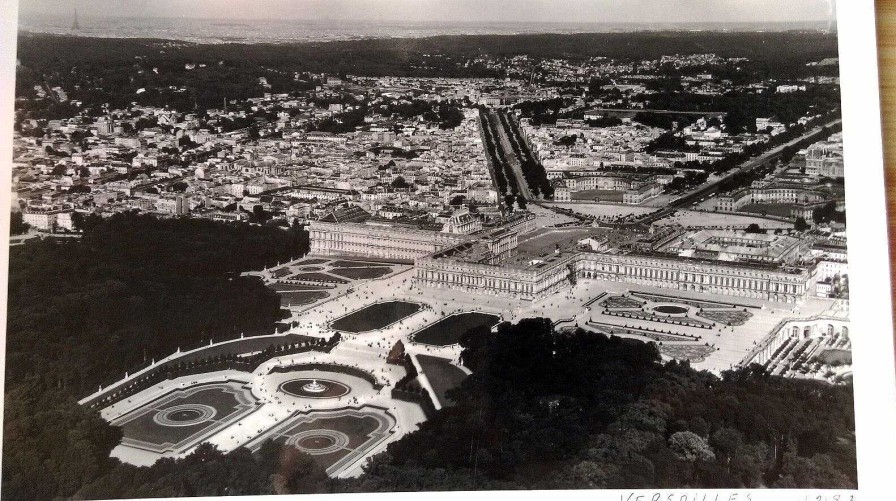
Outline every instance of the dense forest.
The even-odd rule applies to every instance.
[[[378,76],[438,72],[430,63],[418,69],[415,63],[428,54],[440,54],[450,58],[477,57],[484,54],[496,57],[514,56],[524,54],[534,59],[563,57],[575,61],[598,57],[635,61],[656,59],[664,55],[703,53],[713,53],[725,58],[743,57],[761,64],[771,72],[779,72],[809,60],[837,57],[837,35],[814,32],[700,32],[668,31],[661,32],[489,35],[449,35],[419,38],[393,38],[289,44],[208,44],[142,39],[110,39],[30,34],[23,33],[19,40],[18,57],[25,63],[41,59],[66,63],[100,61],[116,64],[131,63],[137,58],[177,63],[221,60],[248,63],[289,71],[304,71]],[[446,70],[460,72],[455,63],[446,62]]]
[[[549,319],[528,319],[516,325],[502,324],[496,334],[484,329],[469,332],[463,339],[463,362],[474,371],[453,394],[457,405],[441,410],[436,417],[374,459],[362,477],[336,487],[350,490],[513,489],[737,487],[794,487],[843,488],[856,486],[852,388],[767,376],[758,366],[725,373],[719,378],[675,362],[661,364],[657,346],[585,332],[555,333]]]
[[[224,99],[237,100],[260,96],[265,92],[303,92],[314,86],[308,74],[385,76],[504,77],[503,71],[473,60],[484,55],[497,58],[525,54],[535,60],[562,57],[578,62],[596,56],[635,61],[675,54],[714,53],[722,57],[747,57],[751,62],[731,71],[756,79],[804,77],[811,73],[804,63],[838,56],[836,35],[807,32],[734,33],[705,32],[644,32],[632,33],[492,35],[339,41],[292,44],[206,44],[144,39],[108,39],[30,34],[19,35],[17,56],[22,65],[17,68],[16,96],[33,96],[35,85],[62,85],[72,99],[81,100],[88,109],[106,102],[121,109],[133,101],[143,104],[165,106],[183,110],[221,107]],[[37,117],[52,118],[71,116],[77,110],[68,103],[49,102],[28,101],[19,105],[28,108],[42,106]],[[263,88],[258,77],[265,77],[271,89]],[[197,65],[193,70],[185,70],[186,64]],[[445,57],[426,57],[437,53]]]
[[[307,253],[308,233],[298,228],[283,229],[185,219],[164,219],[132,214],[120,214],[107,219],[89,218],[81,223],[85,230],[82,239],[34,239],[10,249],[3,457],[3,496],[21,499],[44,499],[72,495],[82,484],[108,467],[108,452],[119,440],[116,430],[75,404],[76,400],[131,371],[176,350],[227,337],[273,332],[275,323],[280,317],[279,298],[257,280],[238,277],[238,272],[276,264]]]
[[[756,132],[755,119],[759,117],[774,117],[786,124],[793,124],[808,113],[823,115],[840,108],[840,93],[839,88],[828,86],[813,86],[809,85],[806,92],[788,93],[730,93],[722,95],[702,95],[682,92],[676,93],[669,92],[653,94],[644,99],[649,101],[648,106],[659,109],[669,109],[681,111],[714,111],[727,113],[724,120],[728,133]],[[651,117],[645,114],[639,114],[636,120],[647,125],[669,128],[671,124],[660,122],[664,117],[660,115]],[[688,123],[687,119],[678,118],[679,123]]]
[[[26,233],[31,226],[24,222],[23,214],[19,211],[12,211],[10,218],[10,234],[14,236],[19,235]]]

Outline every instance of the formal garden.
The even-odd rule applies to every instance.
[[[605,315],[618,317],[673,325],[677,325],[708,329],[712,328],[714,324],[685,316],[681,316],[677,309],[674,314],[667,313],[664,315],[658,315],[648,311],[634,310],[606,310],[602,313]],[[659,311],[660,306],[653,309]],[[685,313],[689,310],[683,309]]]
[[[240,419],[255,409],[254,398],[248,390],[243,389],[239,383],[225,383],[199,386],[186,389],[178,389],[138,408],[112,422],[121,428],[123,436],[122,444],[159,453],[170,452],[179,452],[188,448],[230,423]]]
[[[249,446],[257,452],[266,439],[271,439],[276,444],[283,446],[291,446],[307,454],[330,475],[334,475],[363,456],[384,439],[388,437],[389,432],[395,425],[394,418],[382,409],[368,406],[360,409],[345,409],[322,411],[312,411],[306,414],[299,414]]]
[[[702,300],[697,300],[659,294],[647,293],[634,291],[629,294],[634,297],[658,303],[676,303],[690,306],[698,308],[711,309],[719,309],[743,307],[744,306],[725,302],[721,302]]]
[[[396,263],[376,260],[368,261],[361,261],[341,259],[336,260],[323,258],[309,258],[296,261],[287,266],[281,266],[270,271],[270,275],[276,285],[298,285],[334,287],[354,281],[380,278],[394,272]]]
[[[738,326],[743,325],[754,315],[745,309],[743,310],[700,310],[698,313],[699,316],[710,320],[730,326]]]
[[[624,308],[640,308],[647,302],[633,298],[619,295],[619,296],[613,295],[608,297],[598,304],[606,308],[615,308],[619,309]]]
[[[658,342],[680,342],[684,341],[695,342],[700,341],[702,337],[693,335],[664,330],[624,326],[620,326],[596,322],[587,322],[588,326],[598,332],[608,335],[624,337],[646,338]]]

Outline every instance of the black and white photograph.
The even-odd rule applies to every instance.
[[[855,197],[860,175],[881,177],[881,163],[854,161],[848,127],[880,140],[880,116],[875,100],[860,123],[850,122],[840,81],[847,68],[838,18],[851,4],[829,0],[516,0],[20,0],[12,11],[6,98],[12,155],[2,153],[9,218],[6,288],[1,494],[4,500],[122,499],[209,496],[459,491],[611,491],[623,501],[636,490],[683,492],[683,500],[803,499],[801,492],[826,492],[824,501],[847,501],[862,487],[857,434],[874,444],[873,432],[857,425],[856,387],[873,383],[853,361],[853,337],[893,357],[887,261],[870,274],[886,282],[875,319],[857,323],[850,301],[875,296],[849,273],[863,252],[848,235],[875,233],[886,260],[886,227],[870,225],[884,209],[881,182]],[[707,488],[729,491],[734,497],[694,497]],[[889,413],[893,391],[885,389],[879,409]]]

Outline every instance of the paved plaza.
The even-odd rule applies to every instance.
[[[752,224],[758,224],[760,228],[769,229],[793,230],[793,223],[788,220],[777,220],[741,214],[722,213],[686,210],[678,210],[673,214],[654,223],[658,226],[679,225],[691,228],[746,228]]]

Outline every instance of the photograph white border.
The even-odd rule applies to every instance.
[[[859,487],[857,499],[872,500],[892,498],[896,468],[896,372],[894,368],[894,347],[882,149],[874,8],[874,0],[852,0],[837,10],[843,114],[844,155],[848,173],[845,184],[848,221],[848,249],[850,268],[850,312],[853,336],[854,383],[856,410]],[[716,490],[674,489],[670,490],[616,490],[532,491],[457,493],[429,492],[346,495],[304,495],[303,500],[385,499],[432,500],[492,497],[533,500],[559,496],[570,499],[635,501],[766,500],[834,500],[837,494],[842,501],[849,500],[851,491],[801,490]],[[12,128],[18,8],[15,0],[0,0],[0,165],[0,201],[9,207],[11,190]],[[0,273],[0,327],[5,333],[0,339],[0,361],[5,353],[7,280],[5,271]],[[8,269],[9,210],[0,210],[0,231],[5,241],[0,253],[0,270]],[[249,496],[241,499],[279,499],[296,496]]]
[[[853,339],[853,357],[859,492],[870,496],[866,499],[892,499],[896,469],[896,374],[894,370],[894,351],[890,270],[883,158],[874,2],[870,0],[852,0],[849,7],[838,9],[838,22],[844,142],[844,163],[850,170],[845,182],[847,213],[848,250],[850,271],[850,308],[851,330],[857,334]]]

